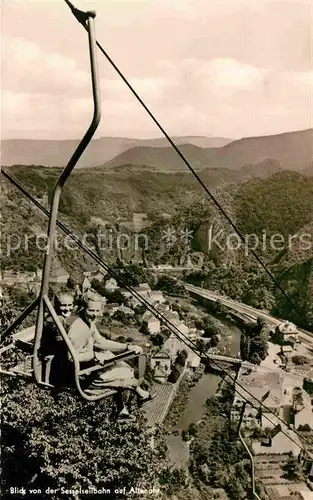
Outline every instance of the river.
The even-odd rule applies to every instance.
[[[188,444],[181,439],[181,430],[187,430],[189,425],[200,421],[205,411],[205,404],[206,400],[214,395],[218,388],[221,378],[218,374],[205,373],[193,388],[189,391],[188,403],[181,416],[175,428],[179,432],[179,436],[171,435],[167,436],[166,440],[168,448],[170,461],[177,467],[188,467],[189,451]],[[229,341],[230,354],[237,358],[240,347],[240,338],[241,332],[239,328],[227,321],[223,321],[228,330],[231,329],[231,337]]]

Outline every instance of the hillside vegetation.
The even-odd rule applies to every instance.
[[[254,233],[261,235],[264,230],[269,234],[279,233],[286,237],[295,233],[305,225],[312,221],[313,213],[313,177],[308,177],[292,172],[283,171],[276,174],[264,180],[256,179],[250,182],[241,185],[234,199],[235,210],[242,230],[247,234]]]
[[[93,214],[106,219],[114,214],[120,217],[131,216],[133,212],[143,212],[150,214],[158,215],[163,212],[172,214],[179,210],[179,206],[187,206],[196,198],[205,196],[203,189],[189,171],[168,173],[152,171],[146,168],[136,168],[131,165],[115,172],[102,169],[83,169],[73,172],[62,193],[60,210],[63,214],[70,215],[85,219]],[[201,179],[210,188],[234,184],[249,180],[253,177],[265,178],[282,170],[277,162],[267,161],[257,166],[246,166],[238,172],[222,169],[206,169],[201,172]],[[46,168],[39,166],[17,166],[9,169],[35,196],[42,197],[45,192],[51,196],[56,179],[60,172],[59,168]]]
[[[149,227],[143,229],[149,240],[143,260],[150,265],[160,264],[185,265],[188,257],[196,266],[198,261],[203,268],[188,279],[252,305],[274,311],[278,315],[301,322],[253,258],[246,255],[242,247],[237,250],[224,247],[216,252],[207,251],[202,236],[211,225],[221,232],[224,243],[233,230],[212,202],[205,197],[201,187],[190,174],[124,170],[117,173],[110,173],[100,169],[83,170],[73,173],[62,195],[60,207],[60,217],[75,233],[82,234],[88,231],[94,235],[102,228],[91,224],[92,217],[107,224],[117,233],[121,231],[131,234],[129,230],[122,226],[122,221],[131,221],[134,212],[146,213],[149,219]],[[244,235],[254,234],[260,238],[256,250],[282,284],[302,313],[304,328],[311,319],[313,238],[306,237],[306,247],[299,239],[300,235],[311,231],[313,208],[313,178],[279,169],[273,176],[262,179],[252,179],[242,183],[225,184],[223,180],[223,171],[203,171],[201,175],[216,197]],[[34,209],[30,210],[12,188],[5,197],[4,204],[3,230],[5,234],[13,230],[22,236],[30,228],[46,227],[44,219],[38,220]],[[47,191],[50,197],[59,169],[47,169],[39,167],[16,167],[11,170],[36,196],[41,197]],[[36,266],[42,257],[36,249],[25,254],[20,251],[4,258],[3,268]],[[164,240],[165,231],[171,227],[177,232],[189,230],[193,237],[186,246],[178,239],[168,244]],[[69,271],[84,264],[80,252],[65,252],[59,257]],[[103,248],[100,253],[102,258],[114,263],[118,254],[115,248]],[[132,248],[118,255],[126,261],[143,257],[141,250],[135,252]],[[281,246],[271,248],[270,237],[278,233],[283,239]],[[266,246],[263,246],[262,234],[267,234]]]

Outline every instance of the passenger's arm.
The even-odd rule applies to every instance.
[[[68,332],[68,336],[71,342],[80,363],[81,362],[87,362],[93,360],[94,358],[93,346],[92,343],[88,343],[85,347],[83,344],[79,329],[79,325],[73,323],[70,327]]]
[[[112,352],[120,352],[127,351],[127,344],[122,343],[106,339],[106,338],[102,337],[96,328],[95,327],[93,332],[94,340],[94,347],[101,350],[108,350]]]
[[[114,341],[106,339],[100,335],[100,334],[96,328],[95,328],[93,333],[94,337],[95,345],[94,343],[95,348],[102,350],[108,350],[112,352],[119,352],[134,351],[138,354],[142,352],[142,348],[133,344],[127,344]]]

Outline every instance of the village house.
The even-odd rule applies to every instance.
[[[157,303],[155,306],[155,307],[159,313],[160,312],[163,315],[167,313],[170,309],[170,308],[169,304],[161,303]]]
[[[85,277],[82,283],[82,292],[83,294],[87,292],[85,291],[91,290],[91,284],[88,278],[86,277]]]
[[[166,348],[163,348],[151,358],[151,362],[150,364],[151,368],[154,372],[154,378],[158,381],[162,383],[166,382],[167,378],[171,371],[171,366],[172,364],[170,355]]]
[[[50,275],[50,281],[51,283],[60,284],[66,284],[69,278],[70,277],[68,272],[66,271],[61,267],[60,268],[54,269],[52,271]]]
[[[232,421],[238,421],[240,417],[242,406],[247,401],[243,418],[243,423],[247,425],[250,424],[259,424],[263,427],[266,421],[266,427],[275,427],[278,421],[275,415],[279,416],[283,396],[282,386],[283,376],[279,372],[273,371],[264,371],[259,369],[259,367],[252,367],[243,363],[243,364],[238,374],[235,386],[236,393],[233,404],[231,414]],[[264,411],[264,406],[270,409],[270,413]],[[253,408],[258,408],[257,412],[253,411]],[[263,406],[258,402],[262,400]]]
[[[302,388],[298,393],[298,397],[293,399],[293,414],[294,426],[297,431],[301,426],[308,425],[312,431],[313,429],[313,409],[311,401],[311,397]]]
[[[185,336],[188,336],[189,338],[189,327],[182,321],[181,320],[177,326],[178,330]]]
[[[151,226],[151,222],[149,221],[146,213],[134,213],[131,221],[121,221],[120,224],[121,227],[124,227],[130,231],[137,233],[138,233],[147,227]]]
[[[186,362],[188,368],[193,371],[197,369],[200,365],[201,361],[201,357],[197,354],[190,348],[185,345],[184,348],[184,349],[187,353],[188,354]]]
[[[134,287],[134,289],[138,295],[146,300],[147,300],[150,291],[151,291],[150,287],[147,283],[143,283],[136,287]],[[141,304],[141,303],[136,297],[132,297],[130,302],[131,306],[131,307],[135,308],[136,306]]]
[[[142,319],[144,324],[145,324],[150,335],[151,334],[157,334],[159,333],[161,329],[161,325],[160,320],[149,311],[146,311],[144,314]]]
[[[117,310],[118,311],[126,315],[127,316],[133,316],[135,314],[134,310],[130,308],[125,306],[126,305],[120,305]]]
[[[187,353],[186,365],[189,369],[194,370],[200,365],[201,359],[199,356],[174,334],[172,333],[163,345],[161,349],[151,358],[151,367],[156,367],[156,360],[158,363],[158,373],[165,373],[169,374],[179,352],[185,350]]]
[[[179,313],[178,315],[177,311],[172,311],[171,309],[167,311],[166,311],[164,315],[167,320],[172,323],[176,326],[178,326],[179,325],[181,321],[180,322]]]
[[[276,335],[282,342],[294,344],[294,343],[298,342],[299,333],[297,327],[292,323],[288,321],[279,324],[276,328],[275,333]]]
[[[290,345],[284,345],[282,346],[281,347],[281,354],[283,355],[287,355],[291,354],[294,350],[292,346]]]
[[[106,292],[111,293],[113,293],[119,288],[117,282],[114,278],[109,278],[111,279],[107,280],[104,287],[105,287]]]
[[[280,410],[282,402],[282,391],[280,381],[278,380],[278,386],[271,387],[262,398],[261,400],[264,406],[261,407],[260,416],[261,414],[261,426],[263,429],[268,427],[273,429],[277,424],[278,420],[280,416]],[[275,415],[274,417],[273,412]]]
[[[176,359],[178,352],[184,349],[184,344],[176,335],[172,333],[163,345],[163,348],[167,350],[169,353],[171,357],[172,363],[174,363]]]
[[[257,441],[253,441],[252,446],[253,451],[255,455],[265,454],[276,455],[284,455],[291,454],[294,458],[298,458],[302,448],[301,442],[297,435],[291,430],[286,427],[283,430],[281,425],[277,424],[268,432],[267,436],[264,436],[261,442]]]
[[[298,457],[302,448],[302,444],[297,434],[291,430],[286,427],[282,430],[281,424],[276,424],[269,432],[268,436],[261,441],[253,441],[252,448],[254,455],[262,455],[266,454],[273,455],[284,455],[291,454],[294,458]]]
[[[19,284],[24,283],[28,283],[34,281],[36,278],[36,272],[17,272],[10,270],[6,270],[1,273],[0,278],[1,282],[4,284],[9,285],[13,285],[19,283]]]
[[[107,316],[112,317],[114,314],[119,308],[120,307],[118,303],[109,303],[104,306],[103,313],[109,315]]]
[[[246,401],[242,422],[244,426],[256,425],[263,429],[276,429],[281,420],[285,421],[287,426],[291,425],[297,430],[302,426],[307,425],[313,430],[313,408],[309,394],[302,388],[303,378],[300,376],[283,372],[279,370],[264,370],[259,367],[252,368],[251,365],[243,364],[239,372],[236,383],[236,395],[234,400],[231,414],[232,420],[238,422],[243,406]],[[279,439],[275,437],[275,442],[283,443],[283,439],[280,435]]]
[[[132,293],[126,289],[124,288],[120,288],[120,291],[124,298],[129,299],[132,297]]]
[[[154,303],[164,303],[165,301],[165,299],[162,292],[158,290],[154,290],[149,292],[149,302],[150,300]]]
[[[141,290],[146,290],[151,291],[151,288],[149,284],[147,283],[141,283],[137,288]]]
[[[92,263],[85,266],[85,270],[83,271],[83,275],[88,278],[92,278],[98,271],[99,270],[97,265]]]

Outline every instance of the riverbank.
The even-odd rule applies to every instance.
[[[182,438],[182,433],[188,431],[189,425],[200,423],[206,411],[206,401],[214,396],[221,388],[225,386],[224,378],[222,374],[205,373],[205,367],[201,365],[195,372],[186,372],[183,378],[167,416],[164,421],[162,426],[168,448],[169,457],[174,466],[188,469],[189,455],[189,445]],[[218,320],[223,327],[223,341],[227,346],[229,354],[233,356],[237,356],[240,346],[240,342],[241,330],[226,319],[223,322],[220,318]],[[234,378],[237,373],[230,371],[228,367],[227,372],[232,374]]]
[[[186,373],[170,410],[164,422],[162,427],[168,449],[169,460],[175,467],[184,469],[188,472],[189,456],[189,443],[183,440],[182,434],[187,432],[190,425],[199,423],[206,411],[206,401],[215,394],[223,381],[220,376],[208,373],[204,373],[204,367],[200,367],[198,371],[192,374]]]

